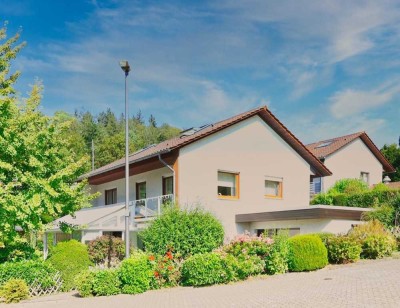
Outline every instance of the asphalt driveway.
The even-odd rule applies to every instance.
[[[336,266],[331,266],[319,271],[307,273],[292,273],[281,275],[252,278],[247,281],[224,285],[199,288],[182,287],[152,291],[133,296],[127,295],[121,295],[109,297],[85,298],[78,298],[75,293],[67,293],[34,299],[22,303],[3,306],[10,307],[42,308],[53,307],[59,308],[92,307],[98,308],[109,307],[117,308],[122,307],[232,307],[400,307],[400,259],[386,259],[371,261],[361,261],[355,264]]]

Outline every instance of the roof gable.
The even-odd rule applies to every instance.
[[[365,132],[358,132],[352,134],[333,138],[316,142],[306,145],[306,146],[314,155],[320,159],[326,158],[335,153],[358,138],[360,138],[367,147],[378,160],[382,165],[385,172],[395,172],[394,167],[390,163],[383,155],[380,151]]]
[[[156,156],[160,154],[164,154],[183,147],[240,122],[253,116],[258,115],[266,123],[310,165],[318,176],[324,176],[332,174],[325,165],[306,148],[265,106],[263,106],[248,111],[207,126],[189,135],[185,135],[176,137],[138,151],[129,156],[129,162],[130,164],[142,161]],[[125,163],[125,159],[123,158],[95,170],[83,176],[84,177],[90,177],[104,173],[122,167]]]

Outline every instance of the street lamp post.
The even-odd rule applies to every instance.
[[[130,243],[129,236],[129,218],[130,214],[129,207],[129,118],[128,114],[127,93],[127,78],[130,71],[130,67],[128,61],[124,60],[120,61],[120,65],[121,69],[125,72],[125,184],[126,188],[125,201],[125,258],[129,258]]]

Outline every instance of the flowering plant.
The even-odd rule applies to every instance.
[[[162,287],[170,287],[177,286],[179,282],[181,275],[181,266],[182,262],[177,258],[175,258],[173,253],[171,249],[166,252],[167,253],[163,256],[149,255],[148,260],[152,264],[154,271],[154,283],[153,288],[158,289]]]
[[[274,240],[270,238],[263,235],[258,236],[256,235],[252,235],[248,232],[237,236],[227,245],[222,248],[224,252],[228,253],[237,257],[245,255],[255,255],[260,257],[264,257],[269,254]]]

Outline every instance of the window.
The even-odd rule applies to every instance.
[[[238,199],[239,197],[239,174],[237,173],[233,173],[218,171],[218,197],[222,199]]]
[[[322,182],[320,177],[315,177],[317,178],[312,178],[312,180],[310,184],[310,192],[313,196],[313,194],[317,194],[321,192],[322,190]]]
[[[106,190],[105,191],[105,205],[109,205],[117,203],[117,190],[115,187],[114,189]]]
[[[369,184],[369,173],[367,172],[361,172],[360,175],[360,179],[366,183]]]
[[[288,229],[282,228],[275,228],[273,229],[258,229],[256,230],[257,236],[259,236],[263,234],[267,236],[268,237],[272,237],[282,232],[286,233],[287,232],[289,236],[292,236],[300,234],[300,228],[286,228]]]
[[[275,177],[271,177],[267,176],[264,183],[265,191],[264,193],[265,197],[272,198],[282,198],[282,186],[283,178]]]
[[[141,183],[136,183],[136,200],[146,199],[146,182],[139,182]]]
[[[173,194],[173,177],[171,176],[169,177],[163,177],[162,180],[162,194],[165,195]]]
[[[116,237],[117,238],[121,238],[122,240],[122,231],[103,231],[102,234],[108,236]]]

